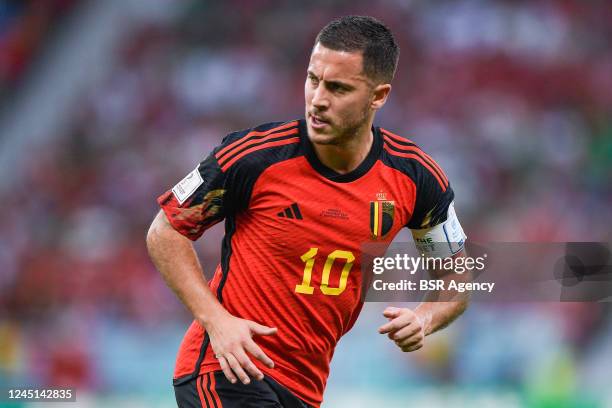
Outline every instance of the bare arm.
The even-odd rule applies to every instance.
[[[383,313],[390,321],[378,329],[381,334],[386,334],[404,351],[414,351],[423,347],[424,337],[444,328],[450,324],[466,310],[469,300],[467,293],[461,293],[446,290],[441,292],[435,291],[429,292],[425,301],[420,304],[414,311],[406,308],[401,308],[388,307]],[[466,282],[470,280],[472,275],[469,271],[460,274],[452,272],[442,273],[438,271],[430,271],[430,274],[438,279],[442,279],[447,282],[452,279],[459,281]],[[464,257],[466,252],[462,251],[454,257]]]
[[[264,376],[245,353],[249,353],[271,368],[275,365],[251,338],[255,335],[270,335],[276,333],[276,329],[264,326],[252,321],[241,319],[231,315],[219,302],[207,283],[191,241],[175,230],[170,224],[164,212],[160,211],[153,221],[148,232],[146,242],[150,257],[167,284],[193,315],[200,325],[205,328],[209,336],[211,345],[228,380],[236,382],[236,375],[245,384],[251,382],[246,372],[259,380]]]
[[[423,322],[425,335],[431,334],[446,327],[464,312],[467,308],[469,300],[469,296],[468,292],[460,293],[449,289],[442,291],[433,291],[428,293],[425,301],[420,304],[415,310],[415,312]],[[472,274],[469,270],[462,273],[457,273],[454,271],[447,272],[434,270],[429,273],[434,277],[445,281],[445,287],[448,287],[449,280],[454,280],[458,282],[469,282],[472,278]],[[460,258],[466,256],[465,250],[463,250],[452,258]]]
[[[193,246],[190,240],[176,231],[169,223],[163,211],[159,211],[152,223],[147,235],[147,246],[151,259],[167,284],[200,323],[206,326],[220,315],[227,313],[208,286]]]
[[[425,336],[431,334],[446,327],[462,314],[467,308],[468,304],[468,300],[460,300],[462,301],[444,302],[422,302],[415,310],[416,315],[420,318],[423,323]]]

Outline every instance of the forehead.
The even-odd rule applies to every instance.
[[[362,52],[352,52],[332,50],[323,46],[318,42],[312,50],[308,69],[316,75],[327,81],[337,80],[352,81],[363,81],[368,82],[367,78],[363,72],[363,57]]]

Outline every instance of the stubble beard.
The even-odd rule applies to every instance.
[[[362,110],[358,118],[345,125],[340,128],[332,125],[332,133],[321,134],[316,132],[313,130],[309,130],[311,141],[316,144],[330,146],[339,146],[350,142],[363,128],[369,122],[369,111],[366,105]]]

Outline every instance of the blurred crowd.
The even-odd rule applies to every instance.
[[[144,247],[145,232],[157,209],[155,198],[183,177],[230,131],[270,121],[295,119],[303,116],[303,81],[312,43],[319,29],[334,16],[365,13],[379,18],[393,29],[402,51],[390,101],[378,115],[377,123],[418,143],[443,166],[457,195],[456,210],[471,241],[611,241],[612,233],[612,2],[567,0],[507,1],[334,1],[288,2],[235,0],[223,2],[154,2],[165,11],[135,24],[123,43],[108,77],[86,88],[72,114],[71,131],[28,153],[27,173],[9,175],[19,178],[18,187],[4,198],[0,221],[0,375],[17,375],[47,383],[67,383],[103,390],[109,381],[99,374],[100,356],[91,341],[100,322],[161,329],[167,321],[186,323],[188,317],[152,267]],[[538,351],[558,352],[560,360],[546,361],[559,376],[559,364],[571,371],[568,381],[587,370],[600,369],[594,344],[600,339],[612,342],[610,319],[604,306],[593,304],[499,306],[483,310],[477,305],[463,317],[443,340],[409,364],[387,361],[402,372],[414,371],[414,381],[427,384],[531,384]],[[45,44],[40,14],[25,15],[17,2],[0,12],[0,89],[18,79],[33,50]],[[211,274],[218,260],[222,226],[217,226],[197,244],[206,273]],[[374,328],[379,314],[366,312],[364,317]],[[52,2],[61,11],[73,1],[56,1]],[[371,335],[360,325],[354,338]],[[520,335],[536,337],[531,344]],[[508,339],[499,333],[508,327]]]
[[[63,17],[69,13],[77,2],[76,0],[2,0],[0,4],[0,102],[9,96],[23,79],[36,56],[44,46],[45,42],[60,24]]]

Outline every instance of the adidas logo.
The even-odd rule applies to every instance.
[[[277,216],[282,218],[286,218],[302,220],[303,218],[297,203],[293,203],[290,207],[285,208],[284,211],[278,212]]]

